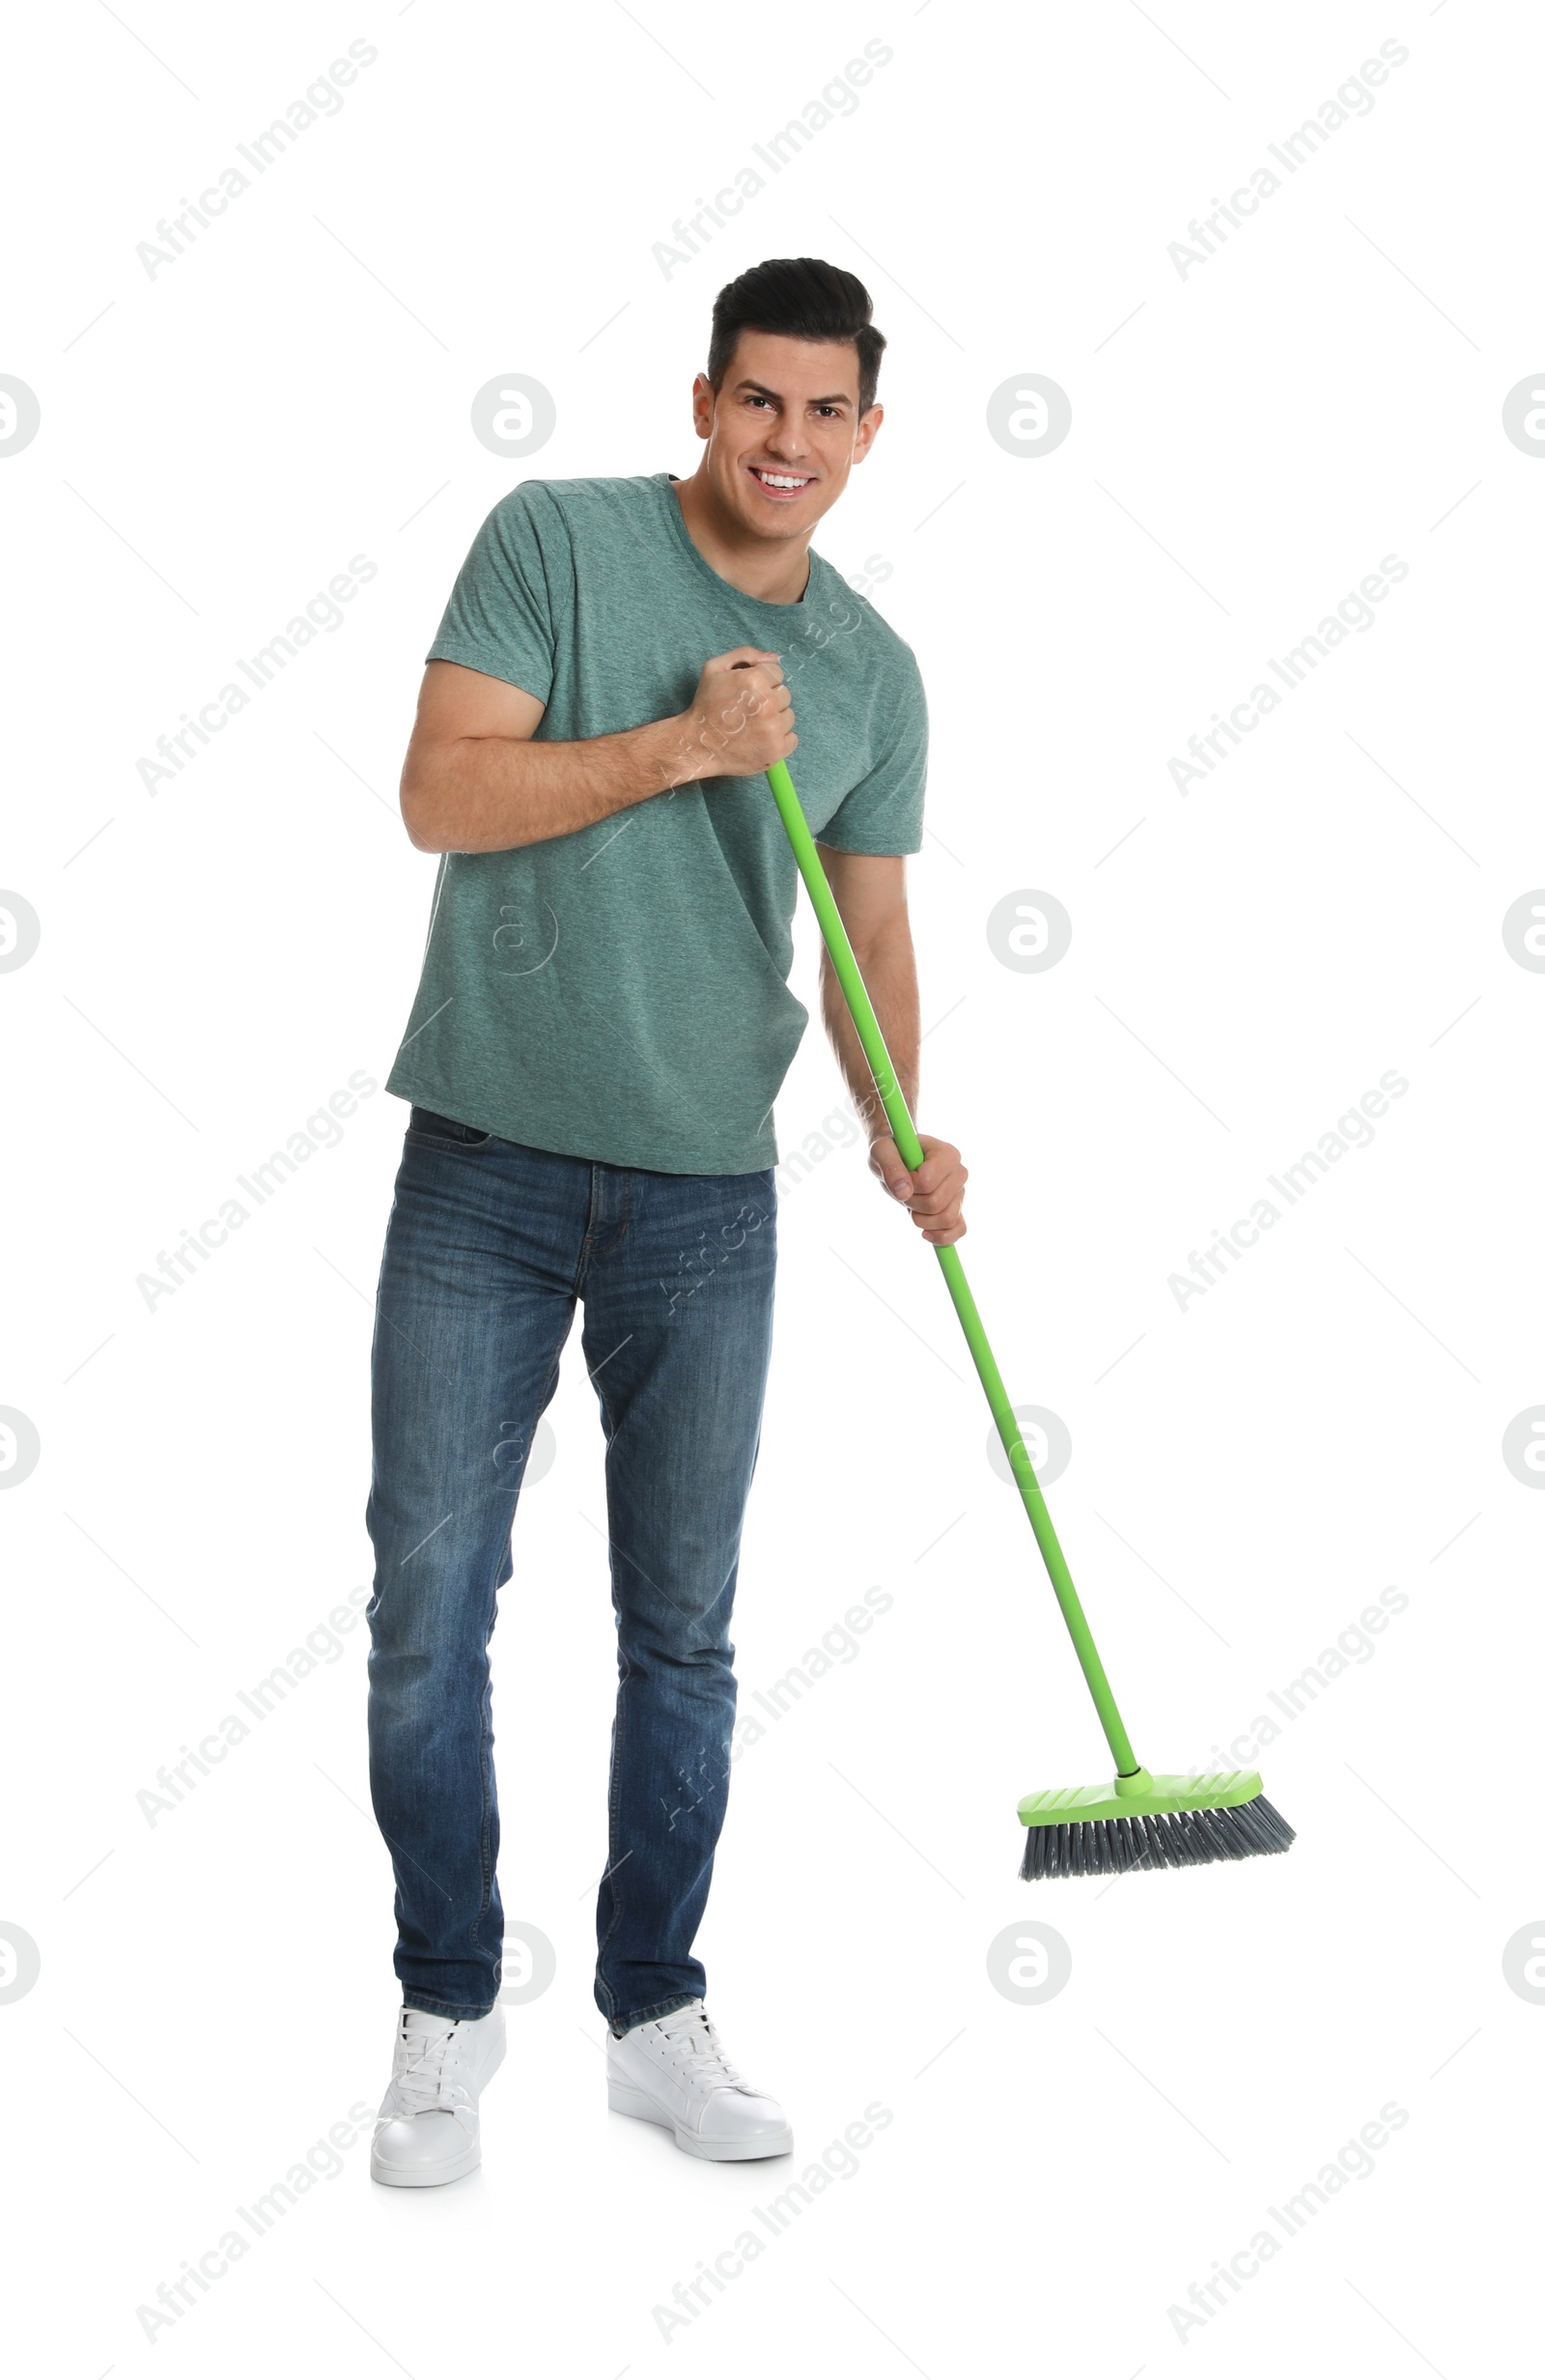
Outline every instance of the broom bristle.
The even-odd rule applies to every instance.
[[[1183,1867],[1285,1852],[1295,1839],[1295,1831],[1262,1795],[1235,1806],[1028,1827],[1020,1875],[1026,1881],[1076,1875],[1112,1875],[1138,1869]]]

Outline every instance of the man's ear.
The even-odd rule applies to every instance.
[[[699,373],[694,381],[692,394],[692,410],[694,430],[700,439],[707,440],[712,432],[715,404],[715,393],[706,374]]]
[[[853,462],[856,466],[865,458],[884,420],[884,406],[876,402],[860,416],[857,427]]]

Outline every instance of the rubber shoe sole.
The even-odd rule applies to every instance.
[[[756,2161],[793,2153],[793,2128],[785,2124],[780,2134],[744,2140],[705,2140],[678,2124],[644,2092],[625,2083],[608,2081],[608,2107],[612,2111],[646,2121],[671,2132],[678,2149],[703,2160],[714,2162]]]
[[[481,2131],[479,2136],[456,2156],[429,2165],[407,2168],[379,2159],[373,2141],[370,2165],[371,2178],[378,2183],[394,2187],[418,2188],[437,2187],[457,2180],[477,2169],[481,2163]],[[479,2097],[502,2063],[507,2044],[501,2039],[495,2054],[479,2079]]]

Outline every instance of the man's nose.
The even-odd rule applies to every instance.
[[[793,462],[806,458],[810,450],[809,434],[801,418],[786,414],[769,434],[768,442],[769,448],[782,459]]]

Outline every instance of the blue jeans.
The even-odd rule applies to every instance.
[[[554,1387],[576,1301],[583,1301],[582,1349],[603,1422],[619,1684],[611,1740],[607,1861],[598,1898],[596,2001],[617,2034],[705,1993],[705,1969],[691,1956],[725,1809],[736,1697],[730,1627],[744,1510],[756,1460],[771,1344],[777,1204],[772,1171],[723,1176],[669,1175],[572,1158],[499,1139],[415,1106],[411,1111],[384,1245],[373,1350],[373,1469],[366,1521],[377,1556],[368,1656],[370,1776],[375,1813],[393,1858],[399,1938],[394,1961],[406,2003],[448,2017],[486,2015],[499,1997],[503,1921],[488,1651],[499,1589],[512,1575],[511,1526],[532,1440]]]

